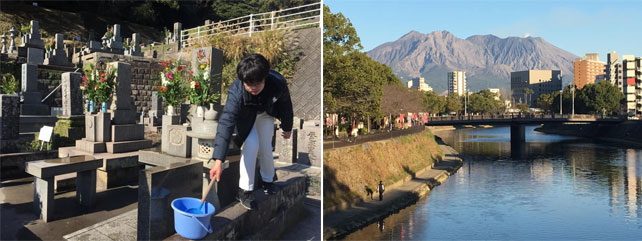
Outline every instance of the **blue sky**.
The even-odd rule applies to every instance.
[[[341,12],[350,19],[360,38],[365,52],[383,43],[393,41],[412,30],[424,33],[445,30],[450,32],[460,39],[475,35],[492,34],[502,38],[513,36],[523,37],[527,36],[541,37],[550,43],[579,56],[589,52],[596,52],[600,54],[600,60],[605,61],[607,52],[616,51],[619,55],[628,54],[642,56],[642,0],[590,0],[586,1],[554,0],[475,0],[442,0],[438,1],[430,0],[421,1],[413,0],[384,1],[380,0],[323,0],[333,13]]]

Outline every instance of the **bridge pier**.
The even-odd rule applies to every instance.
[[[525,158],[526,153],[525,132],[525,125],[523,124],[511,124],[510,132],[511,134],[511,157],[514,159],[521,159]]]

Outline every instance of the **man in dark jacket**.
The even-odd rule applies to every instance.
[[[289,91],[284,77],[276,71],[270,69],[269,63],[262,55],[254,54],[242,59],[237,68],[237,78],[229,88],[227,100],[218,123],[217,133],[215,139],[214,152],[212,158],[215,162],[210,172],[210,178],[219,181],[222,170],[221,163],[225,160],[232,135],[236,127],[237,134],[234,143],[242,147],[240,165],[239,193],[237,198],[244,207],[251,210],[254,199],[252,193],[254,186],[254,178],[257,159],[260,163],[260,172],[265,194],[274,194],[276,190],[272,182],[275,174],[271,143],[273,135],[274,121],[275,116],[281,121],[282,136],[286,139],[290,138],[293,120],[293,111]]]

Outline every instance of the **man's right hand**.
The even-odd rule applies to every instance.
[[[215,181],[219,182],[222,171],[221,164],[222,166],[222,161],[218,159],[216,159],[214,164],[210,171],[210,180],[217,180]],[[214,178],[215,176],[215,179]]]

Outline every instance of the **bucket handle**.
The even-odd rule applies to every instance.
[[[191,217],[203,227],[201,228],[205,229],[208,233],[212,233],[213,231],[211,227],[211,224],[209,228],[206,228],[204,224],[194,216],[191,216],[190,214],[190,218]]]

